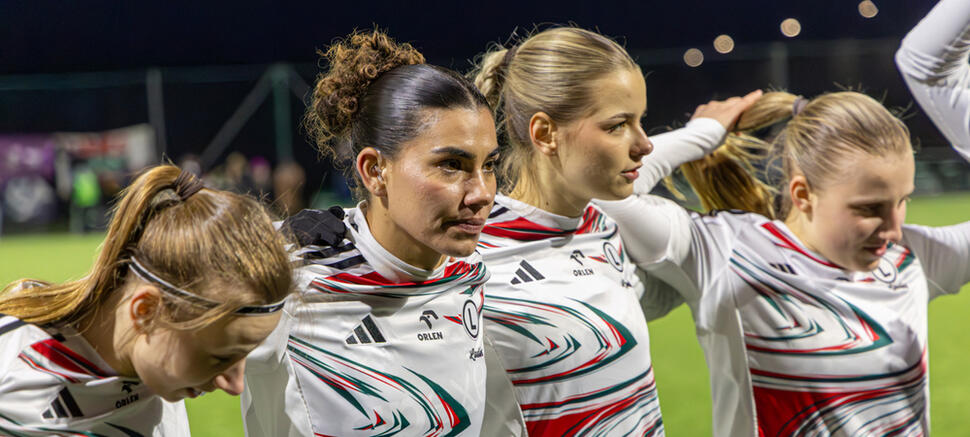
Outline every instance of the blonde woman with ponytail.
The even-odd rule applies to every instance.
[[[734,134],[709,157],[685,165],[685,173],[710,214],[688,213],[671,202],[640,193],[625,200],[600,204],[618,221],[629,252],[640,267],[672,284],[690,307],[710,371],[716,436],[810,435],[852,436],[869,435],[929,435],[927,303],[936,297],[957,292],[970,281],[970,222],[939,228],[904,225],[907,201],[914,188],[914,159],[908,131],[903,123],[872,98],[855,92],[837,92],[809,99],[783,92],[765,94],[739,118]]]
[[[493,275],[488,284],[485,312],[487,339],[495,349],[501,367],[490,367],[485,435],[571,436],[576,435],[665,435],[651,363],[646,319],[658,317],[680,302],[679,296],[662,283],[639,275],[611,215],[590,202],[594,198],[616,200],[629,196],[641,179],[656,180],[668,171],[668,162],[694,160],[716,146],[739,113],[760,94],[703,105],[685,129],[648,140],[640,121],[646,110],[646,86],[641,70],[623,47],[604,35],[573,27],[556,27],[539,32],[508,48],[498,48],[481,56],[474,80],[495,110],[503,140],[502,189],[484,229],[479,248]],[[650,160],[655,145],[664,160]]]
[[[188,436],[189,430],[182,399],[218,389],[237,396],[243,389],[244,357],[273,330],[279,319],[282,301],[291,291],[291,272],[282,237],[273,228],[270,217],[255,200],[236,194],[204,188],[200,179],[167,165],[153,168],[140,175],[121,195],[94,266],[85,277],[60,285],[25,279],[9,285],[0,293],[0,350],[5,355],[0,365],[0,434],[18,436],[78,435],[123,436]]]

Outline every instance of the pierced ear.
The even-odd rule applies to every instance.
[[[789,186],[789,193],[793,208],[797,209],[807,215],[811,215],[813,206],[812,201],[813,193],[807,180],[802,174],[797,174],[790,179]]]
[[[146,285],[136,289],[128,303],[128,312],[135,330],[140,333],[145,333],[159,313],[161,309],[161,298],[159,290],[153,286]]]
[[[382,156],[379,151],[371,147],[366,147],[357,154],[356,169],[361,178],[364,187],[375,197],[382,197],[386,196],[386,168],[387,162]]]
[[[548,156],[552,156],[556,155],[558,146],[556,140],[556,136],[558,127],[548,114],[541,112],[537,112],[531,117],[529,126],[530,138],[534,146],[543,154]]]

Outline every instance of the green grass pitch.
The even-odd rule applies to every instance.
[[[693,334],[693,327],[687,308],[681,308],[666,317],[650,324],[652,353],[665,424],[669,436],[710,436],[710,400],[708,379],[702,353]],[[966,364],[970,347],[970,287],[966,287],[960,295],[939,298],[930,305],[929,318],[930,330],[931,416],[935,436],[967,436],[966,405],[970,405],[970,383]],[[77,236],[64,234],[42,234],[0,238],[0,285],[24,277],[55,281],[77,278],[89,268],[102,235]],[[187,401],[193,435],[197,437],[239,436],[243,433],[237,399],[220,392]],[[914,199],[909,207],[908,222],[929,225],[955,224],[970,219],[970,193]]]

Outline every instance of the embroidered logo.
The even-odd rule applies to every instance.
[[[479,334],[481,325],[480,320],[480,311],[474,301],[470,299],[465,301],[462,311],[462,324],[469,336],[473,338],[477,338]]]
[[[580,266],[584,265],[581,260],[582,258],[586,258],[582,251],[578,250],[573,250],[572,254],[570,255],[570,259],[571,259],[577,262]]]
[[[432,310],[425,310],[419,318],[419,321],[427,324],[428,329],[432,329],[432,321],[431,323],[432,318],[437,321],[438,315]]]
[[[362,319],[361,323],[356,326],[350,336],[347,336],[346,343],[350,345],[380,343],[386,343],[385,337],[372,318],[370,314],[369,314]]]
[[[889,284],[894,283],[898,276],[898,271],[896,267],[892,262],[885,258],[881,258],[876,269],[871,272],[874,278],[882,282]]]
[[[42,413],[42,417],[46,419],[63,418],[71,418],[84,417],[76,401],[67,388],[63,388],[54,399],[49,408]]]
[[[545,277],[541,274],[530,264],[523,260],[519,263],[520,268],[515,273],[516,277],[512,279],[511,284],[516,284],[537,281],[545,279]]]
[[[469,352],[469,358],[473,361],[475,361],[479,358],[483,358],[484,354],[482,346],[477,348],[471,348]]]

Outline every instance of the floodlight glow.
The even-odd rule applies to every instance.
[[[686,51],[684,55],[684,61],[688,66],[693,67],[698,67],[703,63],[704,59],[703,53],[699,49],[691,48]]]
[[[792,18],[788,18],[782,22],[780,27],[783,34],[788,37],[794,37],[800,34],[801,30],[801,26],[800,22],[796,19]]]
[[[722,34],[715,38],[714,43],[714,47],[717,52],[723,54],[729,53],[734,50],[735,45],[734,41],[729,35]]]
[[[866,18],[872,18],[878,14],[878,9],[876,5],[870,0],[865,0],[859,3],[858,8],[860,15]]]

